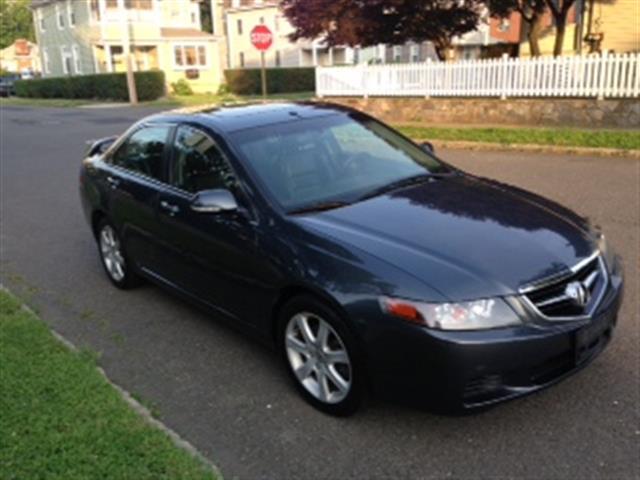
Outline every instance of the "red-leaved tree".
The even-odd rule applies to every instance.
[[[307,39],[322,39],[328,46],[344,45],[366,47],[382,43],[386,44],[399,45],[411,41],[419,43],[426,41],[432,42],[440,59],[444,59],[446,50],[451,47],[453,38],[476,29],[484,2],[477,0],[282,0],[282,7],[286,16],[296,30],[290,35],[290,40]]]

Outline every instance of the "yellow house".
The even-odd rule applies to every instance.
[[[591,34],[595,40],[599,41],[600,51],[605,51],[618,53],[631,52],[640,52],[640,0],[592,0],[588,6],[586,35]]]
[[[41,51],[43,71],[44,76],[78,75],[91,73],[120,72],[126,69],[124,51],[128,40],[133,58],[134,70],[160,69],[165,72],[168,86],[180,79],[186,79],[194,91],[205,92],[216,92],[223,79],[221,52],[225,38],[202,32],[201,25],[199,0],[32,0],[32,5],[36,34]]]
[[[579,52],[584,54],[592,52],[610,52],[615,53],[640,52],[640,0],[586,0],[582,2],[578,0],[569,15],[563,45],[563,55],[570,55]],[[543,19],[544,29],[539,41],[541,55],[553,55],[555,40],[555,29],[551,15],[547,13]],[[520,45],[520,55],[525,57],[530,56],[529,42],[523,41]],[[576,13],[578,9],[583,9],[582,16]]]

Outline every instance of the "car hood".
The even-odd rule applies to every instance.
[[[439,178],[337,209],[296,217],[296,221],[305,228],[365,251],[410,274],[451,300],[461,300],[516,293],[522,286],[567,269],[592,254],[596,247],[595,239],[585,220],[563,207],[543,198],[512,187],[466,175],[453,175]]]

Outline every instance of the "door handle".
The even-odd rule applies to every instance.
[[[111,188],[115,189],[116,188],[121,184],[120,180],[114,177],[110,176],[108,176],[107,179],[107,181],[111,187]]]
[[[174,216],[175,214],[179,213],[180,209],[177,205],[175,205],[171,204],[164,200],[160,202],[160,207],[164,210],[168,212],[170,216]]]

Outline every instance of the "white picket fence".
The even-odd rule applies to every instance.
[[[540,57],[528,59],[503,57],[499,59],[469,60],[454,62],[433,62],[401,64],[366,65],[316,68],[316,95],[321,96],[410,96],[433,97],[437,96],[466,97],[638,97],[640,93],[640,53],[553,57]]]

